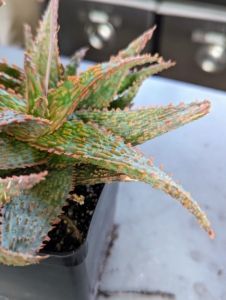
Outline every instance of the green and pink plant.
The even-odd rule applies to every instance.
[[[68,195],[75,185],[106,183],[114,181],[143,181],[173,197],[194,215],[204,229],[213,237],[214,233],[206,216],[188,193],[169,176],[154,165],[153,161],[133,147],[205,115],[209,112],[210,103],[206,101],[180,105],[173,105],[132,109],[132,102],[144,80],[150,76],[174,65],[172,61],[165,61],[157,55],[140,54],[154,33],[154,28],[146,32],[108,61],[91,67],[86,71],[78,73],[77,66],[85,51],[77,52],[68,65],[63,67],[60,60],[57,39],[58,27],[57,20],[58,0],[52,0],[41,22],[34,40],[28,25],[25,30],[26,44],[23,70],[4,61],[0,62],[0,194],[1,215],[0,263],[19,266],[37,263],[47,257],[39,254],[44,242],[49,238],[48,233],[58,222]]]

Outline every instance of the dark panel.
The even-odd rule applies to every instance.
[[[87,55],[88,60],[100,61],[107,60],[111,54],[117,53],[117,51],[125,46],[134,38],[149,28],[154,24],[154,15],[150,12],[140,9],[95,2],[82,1],[62,0],[60,7],[60,14],[59,18],[60,24],[60,33],[59,33],[61,52],[65,55],[72,55],[76,49],[85,46],[91,46],[90,50]]]
[[[177,66],[168,71],[164,72],[163,76],[167,77],[211,87],[226,90],[226,23],[220,23],[201,20],[197,20],[186,18],[165,16],[167,17],[162,17],[162,22],[160,44],[160,53],[166,58],[171,58],[177,61]]]

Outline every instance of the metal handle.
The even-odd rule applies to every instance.
[[[90,45],[94,48],[100,50],[104,48],[104,45],[112,39],[115,33],[115,29],[113,25],[110,21],[110,17],[109,16],[106,12],[97,10],[93,10],[89,12],[88,17],[88,22],[86,26],[85,30],[87,34]]]
[[[195,30],[192,34],[192,41],[202,45],[199,47],[195,57],[197,63],[204,72],[210,73],[214,74],[226,70],[226,35],[222,33],[210,31],[206,32],[202,30]]]

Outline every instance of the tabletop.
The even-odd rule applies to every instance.
[[[111,250],[111,254],[106,263],[100,286],[99,300],[107,299],[112,300],[141,299],[226,300],[226,175],[226,93],[220,91],[157,77],[153,77],[145,81],[135,101],[136,106],[185,102],[208,99],[212,102],[212,109],[209,115],[199,120],[157,138],[142,145],[141,149],[148,156],[154,157],[157,165],[163,164],[166,172],[173,173],[173,177],[179,180],[182,185],[189,191],[207,213],[216,232],[216,240],[210,240],[206,234],[200,229],[193,217],[168,196],[159,191],[153,189],[148,185],[141,183],[120,183],[117,199],[117,208],[115,221],[118,225],[117,236]],[[5,57],[11,63],[22,64],[22,52],[13,50],[9,48],[0,48],[0,58]],[[83,62],[82,69],[86,68],[88,64]]]

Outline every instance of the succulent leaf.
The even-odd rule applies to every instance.
[[[0,205],[5,204],[11,201],[11,198],[19,195],[21,191],[28,190],[30,189],[43,180],[44,180],[48,173],[47,171],[36,174],[32,174],[24,176],[16,176],[4,178],[4,179],[0,178]]]
[[[65,76],[72,76],[77,75],[78,71],[78,68],[82,60],[85,56],[88,50],[88,48],[87,47],[83,47],[75,52],[75,53],[72,57],[69,63],[65,68]]]
[[[3,133],[0,133],[0,170],[5,170],[21,168],[29,167],[38,165],[46,163],[48,154],[31,147],[26,143],[18,141],[11,137]]]
[[[201,117],[208,113],[210,108],[210,103],[206,101],[188,104],[182,104],[175,106],[174,105],[155,107],[133,110],[115,110],[105,111],[77,111],[75,115],[86,122],[94,122],[105,128],[111,130],[115,135],[119,135],[124,138],[125,142],[134,145],[140,144],[164,133],[182,126],[183,125]]]
[[[24,65],[26,77],[25,78],[25,96],[27,100],[27,111],[31,113],[33,112],[34,107],[36,99],[38,99],[43,96],[43,92],[42,90],[41,83],[36,67],[32,61],[32,58],[30,53],[26,51],[24,58]]]
[[[12,93],[8,91],[4,90],[0,88],[0,111],[3,109],[10,109],[15,110],[19,112],[26,112],[26,101],[18,96],[18,95]]]
[[[29,27],[26,27],[26,45],[27,47],[25,56],[26,86],[26,93],[29,104],[29,112],[32,113],[35,105],[36,107],[36,116],[48,116],[47,105],[43,113],[43,106],[42,105],[38,111],[35,104],[36,101],[42,99],[47,96],[49,88],[55,88],[62,77],[63,68],[60,62],[57,35],[58,30],[57,21],[58,0],[52,0],[41,22],[36,39],[33,42]]]
[[[116,57],[112,57],[112,61],[113,60],[116,58],[121,58],[123,59],[129,57],[135,56],[141,53],[151,39],[156,28],[156,26],[153,27],[145,32],[140,36],[129,44],[126,48],[120,51]]]
[[[70,77],[65,81],[56,89],[49,93],[48,97],[50,118],[52,122],[52,132],[61,126],[65,122],[67,117],[75,111],[73,110],[85,107],[96,108],[100,108],[107,107],[113,99],[121,81],[130,68],[148,63],[151,63],[157,60],[157,56],[144,55],[123,60],[110,64],[101,64],[90,68],[79,76]]]
[[[105,107],[108,107],[115,97],[123,79],[124,79],[130,69],[147,64],[150,64],[158,60],[158,56],[143,55],[141,56],[131,57],[124,59],[118,59],[113,62],[105,63],[91,67],[85,72],[81,73],[79,80],[75,79],[73,84],[78,85],[78,80],[81,85],[81,89],[83,90],[83,98],[80,99],[77,109],[85,108],[94,108],[101,109]]]
[[[61,79],[62,71],[62,66],[60,62],[57,36],[58,30],[57,20],[58,16],[58,0],[51,0],[48,7],[38,30],[38,33],[34,42],[32,57],[32,60],[35,66],[40,77],[41,84],[45,95],[47,94],[48,88],[52,88],[56,87],[57,83]]]
[[[105,169],[97,167],[97,166],[89,164],[82,164],[77,162],[79,161],[70,157],[55,155],[54,154],[50,156],[48,163],[49,167],[59,168],[59,169],[67,167],[69,165],[74,165],[75,167],[73,172],[74,184],[75,186],[80,185],[92,185],[102,183],[110,183],[116,181],[121,181],[128,182],[135,181],[135,180],[124,174]]]
[[[165,61],[157,55],[140,55],[153,35],[155,27],[146,32],[122,50],[108,62],[91,67],[87,71],[77,74],[78,65],[85,54],[86,49],[82,49],[76,53],[64,71],[60,61],[57,36],[58,30],[57,20],[59,0],[51,0],[47,10],[41,22],[35,39],[34,40],[29,26],[25,26],[25,40],[26,48],[24,64],[25,71],[0,61],[0,203],[2,219],[0,225],[0,262],[9,265],[22,266],[39,262],[46,257],[36,255],[48,239],[47,235],[52,226],[56,225],[61,219],[68,222],[61,214],[68,193],[74,185],[104,183],[115,181],[142,181],[169,194],[194,215],[204,229],[213,237],[214,233],[207,218],[198,205],[184,189],[173,181],[168,175],[153,165],[153,162],[132,147],[173,129],[181,126],[208,113],[210,105],[208,101],[186,105],[181,105],[132,110],[115,110],[111,108],[124,108],[130,106],[142,83],[148,77],[172,66],[174,63]],[[75,195],[77,202],[82,200]],[[0,0],[0,6],[4,2]]]
[[[43,96],[44,97],[40,96],[42,97],[37,98],[34,104],[34,106],[32,110],[32,115],[43,118],[48,119],[49,117],[48,102],[47,98]]]
[[[124,174],[109,170],[101,168],[98,168],[98,167],[94,165],[89,165],[81,164],[74,168],[75,169],[73,174],[74,178],[75,185],[92,185],[100,183],[110,183],[116,181],[121,181],[128,182],[135,181],[135,180]]]
[[[58,170],[51,170],[44,181],[41,182],[33,188],[27,193],[26,191],[17,196],[12,198],[10,203],[5,205],[2,211],[2,219],[1,232],[2,236],[1,247],[10,251],[27,255],[34,255],[40,247],[48,232],[54,224],[59,221],[58,217],[61,213],[62,207],[66,204],[65,200],[72,186],[72,176],[73,168],[71,167],[60,171]]]
[[[154,167],[152,162],[136,151],[132,147],[125,145],[123,141],[120,137],[114,136],[92,124],[85,124],[81,121],[76,120],[67,122],[53,134],[40,137],[35,141],[30,144],[39,149],[54,153],[58,155],[65,155],[79,160],[83,163],[92,164],[102,168],[106,168],[112,171],[123,173],[133,179],[142,181],[162,190],[177,200],[191,212],[197,219],[202,227],[212,235],[210,224],[205,215],[201,210],[196,202],[195,203],[187,192],[186,192],[167,175],[156,167]]]
[[[15,92],[22,93],[23,90],[22,85],[23,87],[24,76],[24,72],[19,68],[15,66],[11,66],[6,63],[6,61],[2,61],[1,63],[0,61],[0,85],[2,85],[7,89],[13,89]]]
[[[123,109],[126,107],[131,106],[131,104],[138,92],[144,80],[151,76],[169,68],[175,65],[175,63],[170,61],[164,62],[161,57],[157,63],[147,67],[145,67],[140,70],[134,70],[128,74],[126,78],[123,81],[120,87],[117,95],[115,99],[111,104],[110,108],[118,108]]]
[[[31,115],[27,115],[11,110],[5,110],[7,109],[0,111],[0,132],[3,131],[7,133],[16,137],[17,139],[25,141],[30,141],[43,134],[49,129],[50,122],[48,120],[34,117]]]

